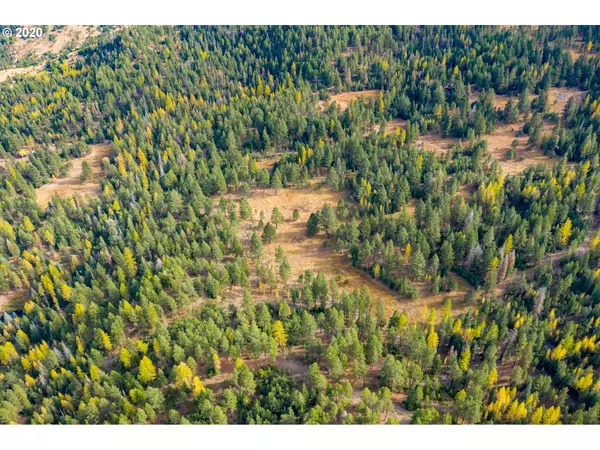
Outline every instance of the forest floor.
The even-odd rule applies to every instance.
[[[27,74],[32,75],[39,72],[42,68],[41,64],[36,66],[32,66],[6,69],[0,71],[0,83],[15,75],[23,74]]]
[[[403,119],[397,118],[387,122],[385,130],[385,135],[394,133],[397,129],[402,128],[406,128],[408,121]],[[381,128],[381,124],[376,124],[371,128],[373,129],[368,131],[364,133],[364,136],[368,136],[372,131],[379,132]]]
[[[17,62],[29,56],[40,57],[48,52],[54,55],[56,55],[68,48],[74,50],[81,46],[88,37],[97,35],[101,32],[98,26],[90,25],[68,25],[56,30],[55,31],[54,26],[49,26],[49,31],[45,33],[41,38],[16,39],[11,48],[11,54]]]
[[[503,124],[497,127],[495,133],[484,136],[488,143],[488,150],[492,158],[497,161],[505,174],[513,175],[522,173],[527,167],[542,163],[551,168],[558,162],[558,158],[552,158],[545,155],[539,148],[531,147],[528,143],[528,135],[519,135],[518,130],[520,130],[524,124],[520,123],[511,125]],[[514,159],[507,159],[507,152],[510,150],[512,141],[517,139],[516,156]],[[552,126],[544,123],[544,134],[551,134],[552,130]]]
[[[71,160],[72,164],[66,177],[53,180],[37,189],[36,190],[36,198],[39,205],[45,207],[51,200],[54,195],[58,195],[64,197],[75,194],[79,194],[83,195],[87,194],[96,195],[100,192],[99,180],[102,174],[100,162],[103,158],[108,156],[110,148],[109,144],[105,143],[101,144],[90,144],[91,149],[90,153],[80,158],[75,158]],[[83,161],[88,161],[92,168],[94,175],[94,179],[85,183],[81,183],[80,179]]]
[[[545,155],[540,149],[530,146],[528,142],[528,136],[518,132],[523,128],[524,122],[512,124],[500,124],[493,133],[481,136],[488,142],[488,151],[493,160],[497,161],[505,174],[515,175],[523,172],[527,167],[542,163],[552,168],[558,162],[558,158]],[[455,145],[459,143],[464,144],[460,139],[449,137],[443,137],[435,132],[420,136],[416,141],[416,145],[427,151],[432,151],[439,156],[445,155]],[[516,155],[514,159],[507,159],[507,153],[510,149],[513,140],[517,140]],[[544,121],[544,134],[551,134],[553,125]]]
[[[441,309],[445,298],[451,298],[453,305],[453,313],[458,314],[463,312],[471,306],[463,303],[464,294],[470,289],[469,284],[457,274],[450,274],[457,281],[458,287],[454,292],[432,295],[431,290],[431,282],[414,282],[420,293],[420,299],[411,300],[390,289],[387,285],[371,277],[368,273],[353,266],[347,254],[339,252],[330,247],[334,241],[326,238],[323,234],[313,237],[306,237],[306,224],[311,213],[315,212],[328,203],[334,208],[340,199],[348,200],[348,192],[334,192],[320,183],[315,183],[311,187],[282,189],[278,192],[274,189],[254,189],[248,198],[253,214],[253,220],[244,221],[241,226],[239,237],[243,244],[248,248],[250,239],[262,210],[267,223],[274,207],[278,207],[285,219],[285,223],[278,225],[276,241],[265,245],[265,261],[277,274],[278,268],[275,259],[275,249],[281,245],[291,266],[291,275],[287,286],[280,288],[280,295],[284,296],[284,289],[295,282],[306,269],[311,269],[316,273],[321,272],[329,279],[335,279],[340,289],[348,292],[366,285],[374,303],[381,297],[389,316],[395,311],[404,312],[412,319],[420,317],[424,307]],[[241,302],[242,290],[234,288],[225,293],[227,300],[236,304]],[[254,295],[257,301],[272,299],[273,295]],[[298,221],[292,221],[291,217],[294,209],[298,209],[299,217]],[[238,201],[240,196],[236,194],[228,197]]]
[[[68,25],[54,31],[54,26],[48,26],[49,31],[43,34],[42,38],[19,38],[15,40],[10,49],[10,53],[16,65],[28,57],[36,58],[42,58],[45,56],[56,56],[66,49],[70,50],[68,60],[71,61],[76,58],[76,52],[89,37],[100,35],[100,27],[93,25]],[[24,67],[14,67],[0,70],[0,84],[15,75],[22,74],[33,75],[42,71],[44,66],[43,61],[37,60],[37,64]]]
[[[359,98],[376,98],[379,94],[380,90],[363,90],[365,91],[343,92],[331,95],[329,100],[323,101],[318,101],[318,107],[320,111],[326,109],[330,104],[334,102],[338,104],[341,110],[341,111],[345,111],[348,107],[351,101],[355,100]]]
[[[258,169],[266,169],[270,171],[279,160],[290,152],[285,152],[281,151],[283,152],[278,152],[266,153],[255,158]]]
[[[244,363],[253,371],[271,364],[287,371],[300,385],[307,381],[309,372],[309,365],[304,358],[305,351],[302,346],[289,347],[287,354],[280,354],[274,361],[267,357],[252,359],[243,358]],[[366,383],[350,379],[346,376],[342,378],[341,382],[351,382],[353,390],[349,408],[355,409],[361,398],[362,391],[365,387],[375,392],[381,387],[377,376],[381,369],[383,362],[379,362],[377,365],[368,367],[365,379]],[[209,378],[202,379],[203,384],[217,394],[221,393],[224,389],[231,385],[232,376],[234,368],[234,361],[230,359],[222,359],[220,373]],[[404,407],[405,394],[392,393],[392,401],[394,409],[388,413],[387,418],[395,417],[403,424],[410,423],[413,413]],[[322,357],[319,365],[321,373],[331,382]],[[382,423],[386,418],[382,416]],[[198,372],[203,373],[202,368]],[[322,334],[318,337],[324,338]]]
[[[8,312],[23,308],[23,306],[28,299],[27,294],[27,290],[23,289],[22,290],[5,292],[6,293],[0,293],[0,312],[8,311]]]
[[[574,98],[578,102],[582,102],[585,98],[587,94],[587,91],[582,91],[576,88],[559,87],[561,88],[554,87],[549,89],[548,102],[548,107],[549,111],[559,114],[562,114],[570,98]]]

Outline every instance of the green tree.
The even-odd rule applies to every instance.
[[[268,221],[263,230],[262,237],[262,239],[263,243],[268,244],[275,240],[276,236],[276,230],[270,222],[269,223]]]
[[[92,180],[93,178],[93,171],[91,166],[87,160],[83,160],[81,168],[82,171],[80,177],[80,181],[81,183],[85,183]]]
[[[307,236],[310,237],[314,236],[318,233],[320,228],[319,222],[319,217],[316,213],[311,213],[307,222]]]

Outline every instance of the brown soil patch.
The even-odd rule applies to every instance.
[[[404,301],[402,307],[398,310],[406,313],[409,319],[414,320],[420,319],[425,306],[429,309],[434,308],[437,310],[436,321],[439,321],[441,311],[442,311],[445,299],[449,298],[452,303],[452,314],[456,316],[465,312],[472,306],[464,302],[464,296],[471,288],[468,282],[460,276],[454,273],[450,272],[449,277],[457,281],[457,289],[452,292],[446,292],[435,295],[431,294],[432,283],[427,281],[421,282],[412,282],[419,289],[419,299],[415,300],[408,300]]]
[[[553,167],[558,161],[545,155],[538,148],[530,148],[528,142],[528,136],[517,136],[517,131],[522,127],[521,123],[511,125],[500,125],[493,135],[488,135],[484,136],[488,143],[488,149],[493,159],[498,161],[504,173],[513,175],[521,173],[529,166],[541,163],[545,164],[549,167]],[[507,160],[507,154],[514,139],[518,141],[515,159]],[[547,134],[551,132],[551,125],[545,124],[544,130]]]
[[[576,88],[560,87],[562,88],[550,88],[548,96],[548,108],[549,112],[553,112],[559,114],[563,112],[570,98],[575,98],[576,101],[581,102],[585,97],[587,91],[582,91]]]
[[[100,161],[109,154],[110,147],[108,143],[90,145],[91,152],[84,157],[72,159],[72,165],[66,177],[54,180],[36,189],[36,197],[38,204],[43,207],[47,205],[55,194],[64,197],[75,194],[79,194],[83,195],[88,194],[97,195],[100,191],[98,180],[101,175]],[[82,171],[82,165],[83,161],[88,161],[92,168],[94,175],[94,180],[85,183],[81,183],[80,178]]]
[[[28,300],[27,291],[26,289],[22,289],[24,290],[12,291],[0,294],[0,312],[4,311],[8,312],[20,309],[22,309],[24,304]]]
[[[12,46],[11,52],[15,60],[18,61],[28,56],[41,57],[44,53],[49,52],[55,55],[59,53],[68,47],[75,50],[83,44],[88,37],[94,36],[100,34],[100,30],[98,26],[86,25],[68,25],[60,29],[55,30],[53,26],[49,26],[49,31],[45,33],[41,38],[16,38]],[[54,36],[51,42],[50,36]]]
[[[391,218],[396,218],[401,217],[401,216],[405,211],[409,218],[410,217],[414,217],[416,209],[417,201],[415,198],[412,198],[401,210],[394,213],[388,214],[386,214],[386,217]]]
[[[327,203],[334,207],[341,198],[347,197],[347,193],[331,192],[328,188],[313,187],[302,189],[281,189],[278,194],[272,189],[256,189],[248,199],[252,209],[255,223],[259,220],[260,212],[264,212],[265,222],[269,220],[273,208],[278,207],[286,222],[278,226],[276,241],[265,246],[265,262],[276,271],[275,250],[277,246],[281,246],[291,266],[291,275],[288,284],[293,284],[306,269],[311,269],[316,273],[321,272],[329,279],[335,279],[340,289],[347,292],[367,286],[374,304],[379,297],[384,301],[386,312],[390,315],[396,310],[407,313],[410,319],[418,319],[425,305],[429,308],[441,309],[445,298],[450,297],[453,303],[453,313],[458,314],[467,309],[462,303],[463,296],[470,288],[467,282],[456,274],[450,275],[457,280],[458,288],[455,292],[431,295],[431,282],[419,282],[415,283],[420,293],[420,299],[410,300],[389,288],[383,283],[374,279],[366,272],[352,266],[346,254],[336,252],[330,248],[323,245],[327,242],[334,243],[323,235],[310,238],[306,236],[306,223],[310,214],[320,209]],[[246,221],[241,224],[240,238],[247,246],[254,227],[250,221]],[[241,302],[241,292],[231,291],[223,294],[228,302]],[[296,222],[292,222],[290,218],[294,209],[298,209],[300,216]],[[414,214],[414,200],[406,207],[410,214]],[[284,296],[284,288],[280,285],[280,295]],[[274,295],[265,295],[265,300],[272,299]],[[255,301],[263,300],[255,295]]]
[[[472,184],[465,184],[460,187],[456,195],[458,195],[462,196],[465,201],[467,201],[471,200],[476,190],[476,187]]]
[[[260,212],[264,210],[265,222],[269,219],[273,208],[277,206],[287,221],[278,227],[276,241],[265,246],[265,260],[268,265],[277,268],[274,254],[277,246],[281,246],[291,266],[291,274],[289,283],[294,283],[306,269],[312,269],[315,273],[322,272],[328,279],[332,278],[336,280],[340,289],[349,292],[355,289],[359,289],[364,285],[368,288],[374,303],[379,296],[385,301],[387,311],[391,314],[395,309],[402,309],[399,301],[403,298],[383,284],[371,278],[369,274],[352,266],[346,255],[335,252],[323,245],[328,240],[322,235],[310,238],[306,236],[306,223],[311,213],[320,209],[327,203],[335,207],[338,201],[348,195],[340,192],[333,192],[326,188],[313,187],[302,189],[281,189],[278,194],[272,189],[256,189],[248,199],[252,209],[255,222],[259,220]],[[240,236],[244,241],[248,242],[253,230],[252,224],[248,220],[242,224]],[[300,217],[294,223],[290,219],[294,209],[298,209]]]
[[[271,170],[274,166],[286,153],[280,152],[282,153],[278,153],[271,155],[266,156],[259,159],[257,157],[256,161],[257,167],[260,169],[266,169]]]
[[[391,134],[397,130],[399,128],[406,128],[408,122],[406,120],[397,118],[388,122],[386,126],[386,134]]]
[[[9,78],[13,77],[14,75],[25,74],[30,74],[32,75],[39,72],[41,70],[41,66],[32,66],[20,68],[13,68],[2,70],[0,70],[0,83],[3,82]]]
[[[426,151],[432,151],[438,156],[446,154],[459,140],[451,137],[444,138],[437,134],[427,134],[419,137],[419,139],[415,141],[416,145]]]
[[[506,95],[495,94],[494,103],[494,107],[497,109],[503,109],[509,101],[510,96]],[[481,92],[473,86],[471,86],[471,93],[469,96],[469,101],[471,104],[478,100],[481,94]],[[513,102],[517,102],[518,98],[513,97]],[[530,95],[530,100],[536,97],[534,95]]]
[[[330,99],[326,101],[319,101],[319,110],[323,110],[329,106],[333,102],[337,103],[342,111],[345,111],[353,100],[360,98],[376,98],[379,94],[380,90],[363,90],[365,91],[345,92],[331,95]]]

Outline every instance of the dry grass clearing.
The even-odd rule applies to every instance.
[[[0,70],[0,84],[9,78],[10,78],[16,75],[23,74],[28,74],[32,75],[39,72],[42,67],[38,65],[39,66],[33,66],[18,68],[12,68]]]
[[[279,152],[281,153],[276,153],[271,155],[267,155],[263,157],[256,158],[256,164],[259,169],[265,169],[269,170],[273,168],[276,163],[287,153],[283,152]]]
[[[459,286],[457,291],[447,294],[431,295],[431,282],[415,283],[420,292],[421,298],[412,301],[392,290],[382,283],[374,279],[367,273],[352,266],[347,255],[338,253],[324,245],[328,240],[322,235],[310,238],[306,236],[306,223],[311,213],[320,209],[327,203],[335,207],[340,199],[347,198],[347,193],[332,192],[326,187],[313,186],[302,189],[281,189],[278,194],[274,189],[255,189],[248,199],[251,206],[255,223],[259,220],[260,212],[264,211],[265,221],[269,220],[273,207],[278,207],[286,222],[278,226],[276,241],[265,246],[265,261],[271,267],[276,268],[275,253],[276,246],[281,246],[291,265],[290,283],[294,283],[306,269],[312,269],[315,273],[322,272],[327,278],[336,280],[340,289],[348,292],[366,285],[374,302],[379,298],[383,299],[388,315],[396,310],[407,313],[411,319],[418,319],[425,305],[438,309],[442,307],[444,298],[448,297],[452,298],[455,313],[463,312],[465,308],[461,304],[462,298],[469,288],[468,284],[455,274]],[[240,238],[247,246],[254,227],[250,221],[244,221],[241,227]],[[233,289],[224,293],[225,300],[238,304],[241,300],[241,290]],[[299,218],[296,222],[290,220],[294,209],[298,209]],[[269,296],[264,297],[255,295],[256,301],[267,300]],[[414,215],[414,205],[409,209]],[[229,197],[237,200],[238,195]]]
[[[403,302],[402,307],[397,309],[402,312],[406,313],[409,319],[416,320],[421,318],[425,307],[429,309],[434,308],[439,312],[443,309],[445,299],[450,299],[452,303],[452,313],[454,316],[466,312],[472,305],[467,304],[464,300],[465,295],[471,288],[467,281],[457,274],[450,272],[448,276],[457,282],[457,289],[451,292],[446,292],[433,295],[431,291],[432,286],[431,282],[425,281],[412,283],[419,289],[419,299],[412,301],[408,301]],[[440,314],[437,314],[436,321],[439,320]]]
[[[504,173],[513,175],[522,173],[528,167],[536,164],[543,163],[551,167],[559,160],[547,156],[539,149],[530,147],[528,143],[528,135],[518,136],[517,132],[523,127],[523,123],[509,125],[503,124],[499,125],[494,133],[482,136],[488,143],[488,150],[492,158],[498,161]],[[459,142],[459,139],[448,137],[442,137],[438,134],[428,134],[419,137],[415,144],[427,151],[433,151],[436,155],[441,156],[445,155],[455,145]],[[515,159],[507,160],[507,154],[510,149],[512,143],[515,138],[518,142]],[[551,134],[553,125],[546,122],[544,125],[544,134]]]
[[[558,114],[562,113],[569,99],[575,97],[576,100],[581,101],[585,98],[587,91],[581,91],[577,88],[557,87],[549,88],[548,95],[548,112],[553,112]],[[511,96],[495,94],[494,106],[498,109],[503,109]],[[471,93],[469,99],[472,104],[479,99],[480,91],[472,87]],[[538,96],[534,94],[529,94],[529,100],[532,101]],[[519,100],[519,96],[514,96],[512,101],[516,104]]]
[[[90,144],[91,152],[84,157],[72,159],[72,165],[66,177],[54,180],[36,189],[36,198],[39,205],[45,207],[51,200],[54,195],[58,195],[64,197],[75,194],[85,195],[86,194],[97,195],[100,191],[98,179],[101,175],[101,171],[100,162],[103,158],[108,156],[110,148],[109,144]],[[80,179],[83,161],[88,161],[92,168],[94,175],[94,180],[85,183],[81,183]]]
[[[330,104],[334,102],[338,104],[341,111],[345,111],[349,106],[352,101],[361,98],[376,98],[379,94],[380,90],[363,90],[365,91],[345,92],[339,93],[331,95],[329,100],[325,101],[319,101],[318,106],[321,111],[327,108]]]
[[[39,57],[48,52],[56,55],[68,47],[74,50],[81,46],[87,38],[100,34],[100,30],[98,26],[89,25],[68,25],[58,29],[54,29],[55,26],[49,26],[49,31],[40,38],[16,39],[13,44],[11,50],[12,55],[16,61],[22,60],[28,56]],[[52,40],[49,39],[53,36]]]
[[[476,189],[475,185],[471,184],[465,184],[460,187],[456,194],[462,196],[465,201],[469,201],[473,196],[476,190]]]
[[[373,279],[366,273],[352,266],[345,255],[336,253],[324,246],[325,240],[323,236],[306,237],[306,223],[311,213],[320,209],[327,203],[335,207],[340,199],[348,195],[332,191],[324,187],[311,187],[302,189],[282,189],[278,193],[271,189],[256,189],[248,199],[252,209],[255,222],[259,220],[260,212],[264,211],[265,221],[268,220],[274,207],[278,207],[286,220],[283,224],[279,225],[275,242],[265,245],[265,255],[267,263],[276,268],[275,250],[278,245],[282,247],[291,265],[291,273],[290,282],[294,282],[307,269],[312,269],[315,273],[322,272],[326,277],[335,279],[341,289],[348,291],[359,289],[364,285],[368,288],[374,301],[379,297],[383,299],[389,314],[396,309],[402,309],[399,303],[400,296],[383,284]],[[247,221],[242,225],[241,238],[248,243],[252,231],[252,224]],[[294,209],[298,209],[299,219],[294,222],[290,220]]]
[[[414,217],[416,209],[417,201],[415,198],[412,198],[401,210],[394,213],[386,214],[386,217],[391,218],[396,218],[401,217],[404,212],[406,212],[407,216],[410,217]]]
[[[562,88],[550,88],[548,98],[548,108],[549,112],[553,112],[558,114],[562,114],[570,98],[574,98],[576,101],[581,102],[585,97],[588,91],[582,91],[576,88],[560,87]]]
[[[394,132],[399,128],[406,128],[408,122],[403,119],[397,118],[387,122],[386,129],[386,134],[390,134]]]
[[[451,137],[442,137],[438,134],[427,134],[419,137],[415,142],[416,145],[426,151],[433,151],[436,155],[441,156],[447,153],[459,140]]]
[[[14,291],[10,291],[5,293],[0,293],[0,312],[9,312],[23,308],[23,306],[28,299],[27,294],[27,290],[23,289],[23,290]]]
[[[510,96],[506,95],[495,94],[494,101],[494,107],[497,109],[503,109],[508,102]],[[481,93],[479,90],[472,85],[471,88],[471,92],[469,96],[469,101],[471,104],[478,100]],[[517,102],[519,97],[513,97],[513,102]],[[537,96],[530,94],[530,101]]]
[[[398,129],[405,128],[408,123],[406,120],[397,118],[387,122],[385,130],[385,135],[394,133]],[[381,128],[381,124],[375,124],[372,128],[372,131],[379,132]],[[371,130],[369,130],[362,135],[367,136],[370,134]]]
[[[513,175],[521,173],[529,166],[541,163],[545,164],[549,167],[553,167],[558,160],[544,155],[541,150],[529,147],[527,136],[517,136],[517,130],[521,128],[521,124],[513,125],[500,125],[496,130],[494,134],[484,136],[488,143],[488,149],[493,159],[498,161],[504,173]],[[509,160],[506,157],[512,143],[515,138],[518,142],[516,149],[516,158]],[[544,124],[544,134],[551,134],[551,125]]]

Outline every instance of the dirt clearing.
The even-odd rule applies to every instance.
[[[56,29],[56,25],[51,25],[41,38],[26,38],[16,38],[11,48],[11,53],[16,62],[29,56],[36,57],[40,57],[48,52],[54,55],[58,54],[67,48],[74,51],[84,43],[87,38],[100,34],[100,27],[91,25],[69,25]]]
[[[376,98],[379,94],[380,90],[363,90],[365,91],[345,92],[331,95],[329,100],[325,101],[319,101],[319,110],[323,110],[327,108],[331,103],[337,103],[342,111],[345,111],[349,106],[352,101],[361,98],[367,99],[370,98]]]
[[[276,154],[268,155],[262,157],[256,158],[256,164],[259,169],[265,169],[269,170],[273,168],[276,163],[283,157],[288,153],[284,152],[281,152]]]
[[[498,161],[504,173],[513,175],[522,173],[527,167],[542,163],[546,165],[550,168],[554,166],[558,160],[544,155],[542,151],[536,148],[530,148],[528,141],[528,136],[517,136],[517,130],[522,127],[517,124],[513,125],[500,125],[493,135],[488,135],[484,136],[488,143],[488,150],[494,160]],[[514,159],[507,159],[507,154],[511,147],[512,142],[516,139],[518,142],[516,149],[516,155]],[[551,134],[551,125],[545,125],[544,130],[544,134]]]
[[[12,291],[4,293],[0,293],[0,312],[9,312],[21,309],[23,308],[23,306],[28,299],[27,290],[23,289],[24,290]]]
[[[0,84],[9,78],[10,78],[16,75],[23,74],[28,74],[32,75],[37,73],[43,68],[40,66],[28,66],[30,67],[17,68],[13,68],[2,70],[0,70]]]
[[[340,289],[350,292],[354,289],[359,289],[364,285],[368,288],[374,302],[379,296],[383,299],[390,314],[396,309],[402,309],[402,297],[371,277],[367,273],[352,266],[347,256],[333,251],[323,245],[327,240],[321,235],[310,238],[306,236],[306,223],[311,213],[320,209],[327,203],[335,207],[341,198],[347,197],[347,194],[332,191],[325,187],[313,187],[301,189],[283,189],[276,193],[274,189],[256,189],[248,199],[251,206],[255,222],[259,221],[260,211],[264,211],[265,223],[269,220],[273,208],[277,206],[285,219],[285,223],[278,225],[276,241],[265,246],[265,258],[267,263],[276,269],[275,252],[276,246],[281,246],[291,266],[291,275],[288,284],[296,282],[298,276],[307,269],[312,269],[315,273],[322,272],[325,276],[336,280]],[[248,220],[242,224],[241,239],[247,243],[252,233],[252,225]],[[299,219],[295,222],[290,219],[295,208],[299,211]]]
[[[38,204],[43,207],[47,205],[55,194],[64,197],[75,194],[79,194],[83,195],[87,194],[96,195],[100,192],[100,186],[98,182],[101,175],[100,161],[109,154],[110,147],[108,143],[90,145],[91,151],[88,155],[80,158],[76,158],[71,160],[72,165],[66,177],[54,180],[36,189],[36,197]],[[94,179],[85,183],[81,183],[80,177],[82,172],[82,167],[83,161],[88,161],[93,171]]]
[[[427,134],[419,137],[415,142],[416,145],[426,151],[433,151],[437,156],[445,155],[459,140],[454,138],[448,137],[444,138],[437,134]]]
[[[407,313],[411,319],[418,319],[425,305],[441,309],[445,298],[450,297],[454,303],[453,311],[458,313],[464,310],[461,305],[462,298],[469,288],[465,280],[453,274],[451,276],[457,279],[458,289],[452,293],[431,295],[431,282],[415,283],[422,297],[417,300],[411,300],[390,289],[383,283],[374,279],[366,272],[352,266],[348,256],[335,251],[323,244],[333,242],[321,234],[310,238],[306,236],[306,223],[311,213],[321,209],[327,202],[334,208],[340,199],[349,197],[347,193],[333,192],[325,187],[308,187],[303,189],[281,189],[278,194],[274,189],[255,189],[248,199],[253,213],[254,223],[258,222],[261,210],[264,212],[265,222],[269,220],[273,208],[277,206],[285,219],[284,223],[279,225],[274,243],[265,245],[265,262],[276,271],[278,267],[275,260],[275,249],[281,245],[291,266],[291,275],[287,285],[295,283],[300,275],[307,269],[312,269],[315,273],[321,272],[329,279],[335,279],[340,289],[347,292],[367,286],[374,304],[379,297],[383,299],[388,315],[396,310]],[[253,228],[251,221],[244,221],[241,226],[240,238],[248,247]],[[299,219],[295,222],[290,219],[294,209],[298,209]],[[279,282],[281,296],[285,289]],[[229,293],[224,296],[229,300]]]
[[[581,91],[576,88],[571,88],[564,87],[560,88],[550,88],[548,96],[548,111],[553,113],[562,114],[570,98],[574,98],[578,102],[582,102],[588,91]]]

